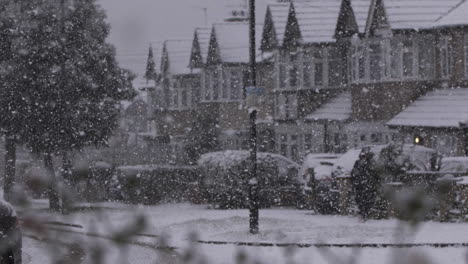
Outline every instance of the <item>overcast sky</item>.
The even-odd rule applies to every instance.
[[[111,34],[109,41],[117,47],[118,59],[122,65],[132,70],[141,75],[145,68],[146,58],[149,42],[168,39],[177,39],[181,38],[185,39],[193,37],[193,31],[196,26],[203,26],[205,22],[205,17],[203,7],[207,7],[208,18],[208,25],[225,17],[228,12],[227,4],[236,1],[244,1],[242,0],[97,0],[107,12],[108,20],[112,27]],[[264,17],[264,8],[266,0],[257,0],[258,4],[258,16],[257,21],[263,21]]]

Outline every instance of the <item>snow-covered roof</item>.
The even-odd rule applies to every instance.
[[[468,121],[468,88],[457,88],[447,89],[439,89],[428,93],[418,99],[387,123],[390,126],[417,127],[451,128],[459,128],[460,124]]]
[[[155,70],[158,75],[161,71],[161,62],[163,51],[164,43],[161,41],[153,41],[149,43],[153,51],[153,55],[155,64]],[[144,71],[143,74],[144,76]]]
[[[282,45],[284,38],[285,31],[288,18],[288,15],[290,7],[290,3],[273,3],[269,5],[268,6],[271,16],[274,28],[274,32],[276,33],[276,37],[278,45]]]
[[[306,116],[306,120],[313,121],[321,120],[338,121],[343,121],[347,120],[351,118],[352,110],[352,100],[350,92],[345,92],[333,98],[328,102],[324,104],[311,114]]]
[[[221,61],[225,63],[249,63],[249,24],[245,22],[230,22],[228,23],[217,23],[213,25],[214,29],[213,32],[214,32],[219,49],[219,53]],[[256,29],[256,44],[259,57],[261,55],[260,46],[262,34],[263,25],[257,24]]]
[[[304,43],[310,43],[333,42],[337,23],[341,5],[341,0],[315,0],[317,1],[303,2],[293,2],[293,5],[300,31],[302,39]]]
[[[353,9],[356,20],[359,30],[361,33],[365,32],[366,24],[372,0],[350,0],[352,9]]]
[[[175,75],[184,74],[188,74],[192,73],[192,72],[189,66],[193,41],[188,39],[186,40],[166,40],[164,43],[165,50],[167,54],[169,62],[169,67],[168,69],[171,74]]]
[[[391,28],[394,29],[417,29],[430,28],[440,18],[446,15],[463,0],[384,0],[385,11]]]
[[[462,25],[467,25],[468,23],[468,1],[464,1],[459,4],[459,5],[452,9],[449,13],[444,16],[440,17],[433,25],[435,27],[453,26]]]
[[[196,37],[197,35],[198,45],[199,45],[201,58],[203,63],[206,63],[206,61],[208,54],[209,45],[211,32],[211,28],[205,27],[201,27],[203,28],[196,28],[195,31]]]

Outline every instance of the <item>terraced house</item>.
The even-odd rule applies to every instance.
[[[468,18],[468,3],[461,0],[304,0],[300,1],[279,1],[268,5],[263,23],[257,26],[258,72],[258,84],[266,90],[260,105],[259,130],[259,150],[275,152],[299,161],[308,153],[343,152],[350,148],[374,144],[386,144],[394,141],[420,144],[434,148],[447,155],[459,155],[467,153],[468,101]],[[247,149],[248,127],[247,111],[241,107],[244,98],[243,91],[248,74],[249,52],[247,9],[245,5],[243,10],[235,10],[236,17],[208,27],[195,29],[194,38],[189,41],[165,43],[162,59],[160,82],[164,88],[164,111],[160,111],[158,124],[163,124],[161,130],[172,136],[167,141],[183,150],[183,142],[206,141],[209,146],[202,150]],[[204,139],[190,137],[190,135],[204,135]]]

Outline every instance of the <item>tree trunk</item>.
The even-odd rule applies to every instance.
[[[72,198],[70,194],[71,188],[72,166],[71,160],[69,158],[68,154],[65,150],[63,153],[62,160],[62,172],[63,186],[61,195],[62,199],[62,214],[67,214],[69,213],[72,206]]]
[[[16,161],[16,153],[15,136],[6,136],[5,141],[5,148],[6,152],[5,157],[5,167],[4,190],[4,199],[7,201],[11,201],[12,197],[12,189],[14,185],[15,181]]]
[[[44,162],[45,168],[47,172],[49,181],[48,184],[49,206],[50,210],[56,212],[60,211],[60,199],[55,175],[55,171],[53,165],[52,154],[50,153],[46,153],[44,157]]]

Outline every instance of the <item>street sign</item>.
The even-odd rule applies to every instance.
[[[256,96],[263,95],[265,93],[265,89],[261,87],[247,87],[245,88],[246,90],[246,95],[247,97],[251,95],[258,95]]]

